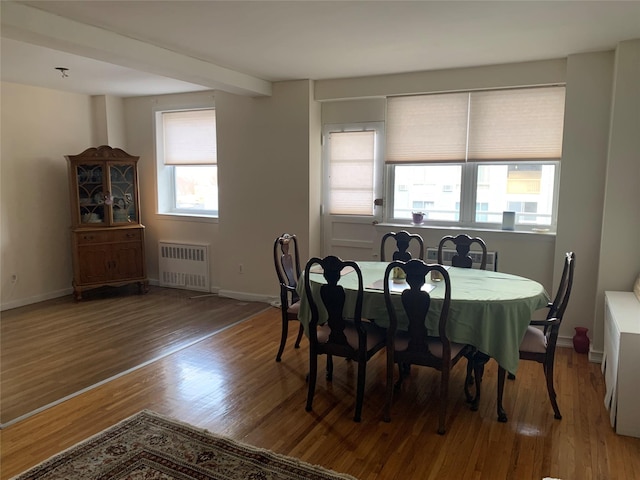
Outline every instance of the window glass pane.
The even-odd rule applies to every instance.
[[[461,165],[396,165],[394,168],[393,217],[399,219],[410,219],[412,212],[419,208],[425,215],[423,220],[459,221],[460,214],[461,186],[461,175],[462,169]]]
[[[175,208],[178,210],[211,211],[218,212],[218,193],[217,166],[175,166]]]
[[[331,214],[338,215],[350,214],[355,215],[374,215],[374,173],[375,131],[351,131],[349,132],[332,132],[329,136],[330,147],[329,154],[329,210]]]
[[[554,184],[556,164],[531,164],[517,163],[509,165],[487,165],[483,164],[478,166],[478,176],[475,219],[479,222],[502,223],[502,211],[516,211],[516,225],[550,225],[552,221]]]

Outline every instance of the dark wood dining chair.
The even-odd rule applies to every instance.
[[[385,248],[388,240],[391,239],[395,240],[396,244],[396,249],[392,256],[392,260],[408,261],[413,258],[409,249],[411,242],[417,243],[419,248],[419,258],[424,260],[424,242],[422,237],[417,234],[412,234],[404,230],[399,232],[388,232],[381,238],[380,261],[386,261]]]
[[[470,253],[472,244],[476,244],[480,247],[481,255],[479,269],[486,270],[488,256],[486,244],[482,238],[478,237],[472,237],[466,234],[460,234],[456,236],[445,236],[441,238],[438,245],[437,260],[439,264],[444,265],[444,249],[450,244],[454,244],[456,252],[451,259],[451,266],[466,268],[473,268],[474,260]],[[474,372],[477,387],[482,377],[484,370],[484,366],[490,358],[484,354],[478,352],[467,365],[467,380],[472,382],[474,377],[471,372]],[[480,396],[480,388],[476,387],[476,396],[472,401],[472,409],[477,410],[479,406]]]
[[[441,238],[438,247],[438,263],[444,265],[443,249],[450,243],[454,244],[457,253],[451,258],[451,265],[455,267],[472,268],[474,261],[469,253],[472,245],[476,244],[481,248],[482,255],[479,268],[485,271],[487,264],[487,247],[485,242],[479,237],[471,237],[466,234],[460,234],[454,237],[449,235]]]
[[[308,380],[308,393],[306,410],[311,412],[316,383],[318,355],[327,355],[327,380],[331,382],[333,373],[333,355],[358,362],[356,402],[354,421],[360,422],[363,402],[367,362],[374,354],[385,347],[385,330],[362,318],[363,289],[363,279],[361,271],[354,261],[343,261],[334,255],[323,258],[313,257],[306,265],[304,275],[305,294],[310,306],[311,316],[308,329],[310,361],[310,370]],[[344,286],[340,285],[341,271],[346,267],[352,267],[354,271],[348,275],[356,274],[358,279],[358,287],[356,300],[353,311],[344,312],[345,300]],[[310,275],[316,275],[310,272],[314,265],[319,265],[326,283],[320,286],[319,295],[314,296],[311,287]],[[320,304],[328,315],[325,323],[320,317]]]
[[[280,303],[282,323],[280,344],[276,358],[277,363],[281,361],[281,357],[285,347],[288,334],[288,326],[290,321],[298,321],[298,314],[300,306],[299,296],[296,291],[297,285],[301,272],[297,239],[295,235],[284,233],[275,239],[273,248],[275,268],[280,286]],[[297,339],[294,346],[298,349],[303,333],[303,326],[300,322]],[[293,255],[291,252],[291,246],[293,246]]]
[[[451,282],[447,271],[443,266],[436,264],[428,264],[418,259],[413,259],[405,263],[398,261],[391,262],[386,268],[383,282],[385,302],[389,318],[389,326],[387,330],[387,364],[386,401],[384,409],[384,420],[390,422],[394,388],[399,388],[407,371],[404,365],[418,365],[431,367],[441,371],[438,433],[444,435],[448,398],[450,371],[463,356],[469,358],[475,351],[473,346],[451,342],[447,336],[446,329],[451,299]],[[439,315],[438,330],[435,335],[429,335],[425,321],[431,305],[431,298],[428,292],[423,290],[427,277],[433,271],[437,271],[441,274],[445,291],[442,306]],[[408,322],[406,329],[400,329],[398,322],[398,307],[393,301],[389,282],[394,268],[401,268],[406,274],[407,287],[401,294],[401,305]],[[395,385],[393,379],[394,364],[398,364],[399,380]],[[464,387],[469,401],[466,381]]]
[[[557,402],[554,384],[554,367],[555,353],[558,334],[563,317],[568,304],[572,288],[575,264],[575,254],[568,251],[565,255],[563,270],[559,286],[553,301],[546,306],[549,310],[545,320],[532,320],[520,345],[519,352],[519,359],[534,361],[542,364],[545,376],[548,395],[554,412],[554,418],[558,419],[562,418]],[[499,366],[498,373],[498,389],[497,408],[499,422],[507,422],[507,416],[503,406],[503,396],[506,370]]]

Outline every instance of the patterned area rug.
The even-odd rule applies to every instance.
[[[30,470],[17,476],[14,480],[38,479],[42,480],[67,479],[136,480],[277,480],[356,480],[351,476],[338,473],[285,456],[217,436],[184,423],[169,419],[150,411],[145,410],[55,456]]]

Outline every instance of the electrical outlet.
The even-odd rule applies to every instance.
[[[11,282],[12,284],[16,284],[18,280],[18,275],[16,274],[12,274],[11,277]]]

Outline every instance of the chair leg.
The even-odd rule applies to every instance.
[[[497,386],[498,384],[497,393],[497,413],[499,422],[507,422],[508,419],[505,411],[503,407],[503,397],[506,371],[503,367],[499,366],[498,371],[498,379]]]
[[[470,385],[474,384],[474,380],[473,369],[475,352],[466,355],[467,363],[466,370],[466,374],[464,387],[464,391],[467,403],[472,403],[474,399],[469,390]],[[476,392],[477,395],[477,389]]]
[[[554,369],[553,364],[552,362],[546,365],[545,372],[546,381],[548,394],[554,411],[554,419],[562,419],[561,413],[560,413],[556,398],[556,395],[554,387],[553,373]]]
[[[310,369],[308,377],[308,392],[306,408],[308,412],[312,410],[312,406],[315,389],[317,376],[317,355],[313,351],[310,355]]]
[[[326,374],[326,380],[328,381],[332,381],[333,367],[333,360],[332,355],[327,355]]]
[[[393,398],[393,393],[394,387],[393,380],[394,362],[393,353],[391,348],[387,347],[387,359],[386,382],[386,399],[383,414],[383,419],[386,423],[391,421],[391,409]]]
[[[476,354],[474,357],[473,366],[474,377],[475,383],[475,396],[472,402],[471,407],[471,411],[476,411],[479,409],[479,405],[481,396],[481,384],[484,372],[484,367],[489,358],[488,356],[480,354]]]
[[[299,348],[302,337],[304,333],[304,328],[302,324],[300,322],[299,329],[296,341],[294,345],[295,348]]]
[[[445,427],[446,419],[446,413],[448,400],[449,368],[443,368],[441,375],[440,398],[440,402],[439,423],[437,433],[441,435],[444,435],[446,431]]]
[[[276,358],[276,362],[280,362],[282,354],[284,350],[288,334],[288,320],[283,314],[282,322],[281,339],[279,349]]]
[[[366,377],[366,360],[360,360],[358,363],[357,388],[356,395],[356,405],[354,419],[355,422],[360,422],[363,403],[364,392]]]
[[[394,385],[394,389],[399,390],[405,377],[406,371],[403,365],[404,364],[398,363],[399,377],[397,381]]]

